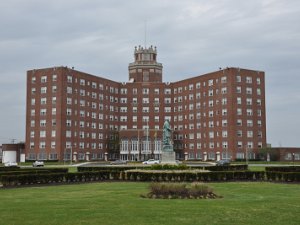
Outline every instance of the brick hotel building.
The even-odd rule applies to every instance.
[[[266,146],[266,124],[264,72],[237,68],[227,68],[206,74],[174,82],[162,82],[162,64],[157,62],[157,49],[152,47],[147,48],[139,47],[134,50],[134,62],[129,64],[129,82],[117,82],[82,72],[66,67],[58,67],[29,70],[27,74],[26,140],[26,160],[33,160],[85,160],[110,160],[120,158],[126,160],[144,160],[150,158],[159,158],[162,147],[162,128],[165,120],[169,120],[173,130],[173,144],[177,159],[200,160],[209,160],[246,158],[246,153],[249,158],[255,158],[259,148]]]

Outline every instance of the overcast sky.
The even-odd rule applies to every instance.
[[[164,65],[163,73],[164,81],[174,81],[214,71],[221,67],[238,67],[266,71],[267,142],[275,146],[300,147],[300,29],[300,0],[253,0],[249,1],[229,0],[116,0],[50,0],[2,0],[0,4],[0,131],[0,143],[7,143],[14,139],[22,142],[25,138],[26,70],[56,66],[74,66],[76,70],[105,77],[117,81],[128,81],[128,63],[132,62],[134,46],[145,44],[145,21],[147,21],[147,45],[158,46],[158,61]]]

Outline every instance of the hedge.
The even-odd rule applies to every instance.
[[[180,182],[185,181],[189,182],[192,181],[205,181],[207,182],[212,181],[223,181],[244,180],[251,181],[264,180],[266,174],[262,171],[226,171],[218,172],[184,171],[168,171],[170,172],[150,171],[133,170],[125,172],[125,179],[132,181],[164,181],[168,182],[172,181],[176,181]]]
[[[268,172],[267,170],[266,175],[266,177],[268,181],[281,182],[300,182],[300,172]]]
[[[260,181],[283,182],[300,182],[300,172],[275,172],[253,171],[221,171],[205,172],[198,170],[180,170],[182,171],[176,170],[163,171],[157,170],[139,170],[117,171],[104,170],[102,171],[92,171],[72,173],[39,173],[6,175],[2,175],[1,182],[4,187],[10,187],[26,185],[36,185],[66,183],[100,181],[112,180],[116,181],[123,180],[127,181],[166,182],[193,182],[197,181],[204,182],[215,182],[238,181]]]
[[[143,168],[144,167],[128,166],[107,166],[91,167],[87,167],[81,166],[83,167],[78,166],[80,167],[77,167],[78,172],[96,171],[106,171],[119,172],[123,171],[128,170],[139,168]]]
[[[2,167],[4,166],[0,167],[0,172],[3,171],[15,171],[20,169],[20,167],[16,166],[18,167]]]
[[[275,166],[271,167],[265,167],[265,170],[268,172],[300,172],[300,166]]]
[[[213,166],[205,167],[206,170],[213,171],[243,171],[248,170],[248,165],[244,164],[240,165],[236,165],[220,166]]]
[[[76,173],[60,173],[38,174],[34,174],[12,175],[6,175],[2,176],[2,185],[5,187],[9,187],[25,185],[35,185],[48,184],[67,183],[82,182],[86,182],[106,180],[118,180],[123,178],[121,176],[120,178],[120,173],[114,174],[115,173],[105,172],[78,172]]]

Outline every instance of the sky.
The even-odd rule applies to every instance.
[[[280,147],[300,147],[300,78],[299,74],[300,56],[300,0],[254,0],[248,1],[228,0],[87,0],[10,0],[0,2],[0,143],[11,143],[25,140],[26,76],[27,70],[59,66],[75,67],[76,70],[122,82],[128,80],[128,64],[133,61],[134,45],[158,46],[158,62],[163,63],[163,81],[170,82],[192,77],[215,71],[220,67],[237,67],[265,71],[266,87],[267,142]]]

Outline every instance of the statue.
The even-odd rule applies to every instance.
[[[172,143],[171,142],[172,134],[172,130],[170,124],[170,123],[167,119],[164,123],[163,130],[163,146],[161,156],[161,163],[164,164],[176,164],[175,155],[175,154]]]
[[[167,119],[164,123],[163,130],[163,145],[166,146],[170,146],[171,144],[171,132],[172,132],[169,121]]]

